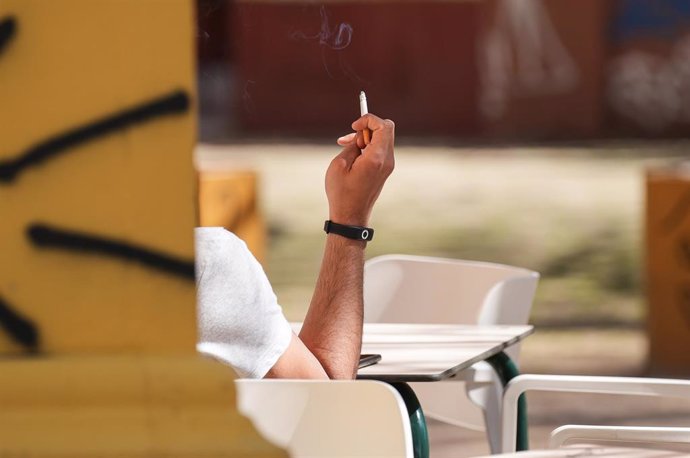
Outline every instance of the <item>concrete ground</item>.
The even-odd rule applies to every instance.
[[[531,318],[537,331],[524,342],[520,365],[523,373],[577,374],[638,376],[647,374],[647,340],[643,330],[645,303],[642,287],[642,251],[644,168],[685,156],[686,143],[635,145],[605,145],[581,147],[497,148],[465,148],[409,145],[396,148],[396,169],[380,198],[371,225],[377,229],[377,238],[368,249],[368,256],[398,252],[503,262],[531,268],[543,273]],[[335,145],[305,143],[290,144],[250,144],[200,147],[196,159],[207,167],[255,169],[261,178],[260,201],[270,229],[269,257],[264,266],[289,319],[300,320],[305,313],[318,269],[322,246],[321,225],[328,213],[323,188],[323,175],[331,157],[339,151]],[[532,393],[528,397],[531,446],[543,448],[552,429],[565,423],[690,426],[690,402],[591,395]],[[470,457],[489,453],[483,434],[429,421],[432,457]]]

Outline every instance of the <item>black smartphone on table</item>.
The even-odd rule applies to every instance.
[[[362,354],[360,356],[358,368],[359,369],[375,364],[381,360],[381,355],[379,354]]]

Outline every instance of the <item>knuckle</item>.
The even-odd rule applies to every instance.
[[[395,122],[390,119],[385,119],[383,122],[385,128],[389,129],[390,130],[394,130],[395,128]]]
[[[395,161],[393,160],[389,160],[386,165],[386,169],[390,172],[392,172],[395,168]]]
[[[385,160],[379,156],[374,156],[370,158],[369,163],[374,167],[378,169],[384,169],[386,164]]]
[[[331,162],[331,166],[334,167],[341,168],[345,167],[346,163],[345,159],[340,156],[336,156]]]
[[[373,167],[378,167],[376,168],[382,167],[384,163],[384,158],[380,156],[382,155],[376,154],[366,154],[365,158],[368,164]]]
[[[393,171],[395,167],[395,166],[394,162],[390,161],[385,161],[382,165],[382,170],[386,175],[390,175]]]

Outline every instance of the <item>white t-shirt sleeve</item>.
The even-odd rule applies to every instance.
[[[249,251],[244,242],[223,228],[195,228],[197,299],[197,309],[199,333],[198,351],[231,364],[241,378],[262,378],[286,350],[292,337],[292,332],[262,267]]]

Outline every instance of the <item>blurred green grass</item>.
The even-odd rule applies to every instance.
[[[396,148],[396,168],[378,202],[371,224],[377,231],[367,250],[367,258],[388,253],[404,253],[498,262],[530,268],[542,274],[530,321],[538,326],[640,326],[645,318],[642,275],[644,182],[644,168],[680,158],[686,146],[685,142],[622,145],[606,144],[581,147],[468,148],[437,146],[404,146]],[[249,144],[219,147],[202,146],[199,158],[223,167],[255,168],[261,176],[261,199],[270,230],[269,255],[265,268],[289,319],[299,320],[305,314],[319,267],[323,243],[322,221],[328,216],[323,186],[324,171],[338,147],[310,144],[275,145]]]

